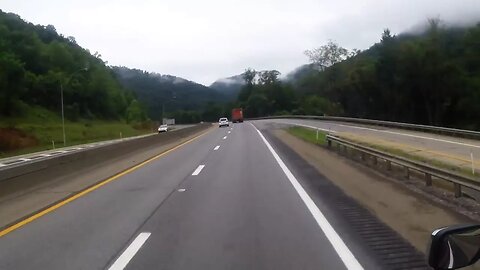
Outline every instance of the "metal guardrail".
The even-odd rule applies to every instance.
[[[416,171],[424,174],[425,183],[428,187],[432,185],[432,177],[437,178],[452,183],[453,185],[455,197],[460,197],[463,195],[462,188],[466,187],[478,192],[480,192],[480,182],[472,178],[449,171],[437,168],[426,164],[401,157],[375,149],[351,142],[332,135],[327,135],[326,138],[329,149],[334,142],[339,148],[342,147],[353,149],[361,153],[361,160],[365,160],[367,155],[371,156],[375,165],[376,165],[379,159],[384,160],[386,164],[387,170],[392,170],[392,164],[398,165],[404,168],[406,178],[410,178],[410,171]]]
[[[342,117],[324,116],[300,115],[285,115],[281,116],[274,116],[254,118],[250,120],[271,119],[280,119],[284,118],[299,119],[310,119],[315,120],[334,121],[355,123],[360,124],[382,126],[395,128],[416,130],[421,131],[440,134],[444,134],[467,138],[480,139],[480,132],[471,130],[464,130],[460,129],[443,127],[423,125],[413,124],[407,123],[386,121],[378,120],[355,118]]]

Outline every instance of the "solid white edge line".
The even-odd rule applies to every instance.
[[[214,149],[214,151],[218,150],[220,146],[221,145],[217,145]]]
[[[404,133],[391,131],[385,130],[381,130],[377,129],[369,128],[354,126],[345,125],[341,124],[336,124],[343,127],[344,127],[360,129],[378,132],[381,132],[391,134],[404,136],[416,138],[431,140],[441,142],[447,143],[454,144],[471,147],[480,148],[480,146],[471,144],[447,140],[424,136],[417,135]]]
[[[192,174],[194,176],[198,175],[202,170],[205,166],[206,165],[199,165]]]
[[[223,139],[225,140],[227,137],[228,136],[224,136]]]
[[[367,130],[371,131],[391,134],[396,135],[409,137],[423,139],[430,140],[447,143],[454,144],[471,147],[478,148],[480,148],[480,145],[477,145],[465,143],[454,141],[430,137],[411,134],[399,132],[390,131],[386,130],[382,130],[371,128],[361,127],[352,125],[338,124],[334,123],[330,123],[331,125],[357,129]],[[325,129],[313,126],[291,122],[284,122],[283,123],[292,125],[301,126],[313,129],[317,129],[328,132],[335,133],[340,132],[338,131],[331,130],[329,129]]]
[[[318,130],[316,129],[331,133],[335,133],[338,132],[333,130],[321,128],[313,126],[312,126],[301,124],[290,122],[284,122],[287,124],[293,125],[300,126],[308,128]]]
[[[138,251],[143,245],[150,236],[152,234],[148,232],[141,232],[128,247],[120,256],[109,268],[109,270],[121,270],[125,268],[130,261],[135,255]]]
[[[363,268],[353,254],[340,237],[314,202],[304,189],[279,156],[260,131],[252,124],[252,125],[258,133],[269,150],[303,201],[325,235],[345,265],[350,270],[363,270]]]

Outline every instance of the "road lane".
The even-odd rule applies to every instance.
[[[0,238],[0,269],[109,269],[122,269],[126,264],[126,269],[348,269],[343,262],[280,166],[255,129],[246,123],[236,125],[226,140],[222,139],[230,129],[218,129],[70,203]],[[367,262],[365,269],[381,269],[357,249],[363,245],[356,242],[358,259],[361,264]],[[346,246],[350,245],[353,238],[347,236]]]
[[[246,123],[236,125],[228,141],[222,143],[222,148],[204,161],[205,167],[200,175],[187,178],[181,185],[185,192],[172,194],[138,231],[152,232],[149,240],[130,262],[126,269],[347,269],[321,230],[282,170],[254,128]]]
[[[176,191],[180,183],[211,153],[212,148],[226,132],[222,130],[215,130],[192,142],[100,188],[0,238],[0,269],[103,269],[118,252],[124,248],[141,225],[172,192]]]
[[[318,128],[323,131],[348,136],[353,135],[354,138],[364,142],[385,145],[403,150],[415,154],[460,166],[471,166],[472,158],[476,168],[480,168],[480,142],[476,140],[460,138],[422,132],[381,127],[360,125],[342,122],[336,122],[300,119],[267,119],[263,120],[251,121],[254,123],[278,123],[303,126],[305,127]]]

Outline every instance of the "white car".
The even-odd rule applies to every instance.
[[[227,118],[220,118],[219,121],[219,127],[227,126],[227,127],[229,126],[229,122]]]
[[[161,125],[158,129],[158,133],[165,132],[167,132],[169,128],[168,129],[168,125]]]

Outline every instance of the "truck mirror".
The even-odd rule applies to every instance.
[[[480,259],[480,225],[457,225],[438,229],[432,232],[428,255],[428,262],[431,267],[435,269],[456,269],[475,264]]]

